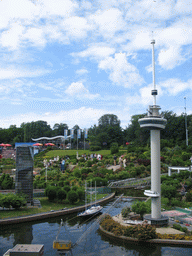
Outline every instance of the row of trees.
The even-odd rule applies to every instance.
[[[165,129],[161,131],[161,147],[173,147],[177,145],[180,146],[185,147],[186,143],[186,135],[185,118],[186,118],[185,114],[180,114],[182,115],[178,116],[174,113],[171,111],[164,111],[166,112],[162,112],[162,116],[166,119],[167,119],[167,123]],[[126,140],[129,141],[133,142],[133,144],[138,145],[144,145],[149,144],[149,140],[150,138],[149,134],[150,132],[149,131],[144,129],[140,129],[139,122],[138,124],[138,119],[139,119],[145,116],[146,115],[134,115],[131,119],[131,124],[129,125],[125,131],[126,136]],[[187,124],[189,141],[188,145],[192,145],[192,115],[188,115],[187,118]]]
[[[73,186],[71,189],[70,186],[65,185],[67,186],[62,187],[64,188],[53,186],[48,186],[45,191],[46,196],[47,196],[49,201],[55,201],[53,200],[60,201],[60,202],[66,199],[70,202],[69,203],[73,204],[79,200],[83,200],[85,196],[85,193],[83,188],[78,188],[77,186]]]
[[[149,144],[149,130],[141,129],[138,122],[138,119],[144,117],[146,114],[132,116],[131,121],[127,128],[123,130],[120,125],[120,121],[116,115],[110,114],[106,114],[101,117],[98,121],[98,125],[95,125],[89,128],[88,136],[88,140],[91,146],[91,149],[95,150],[110,148],[110,145],[115,142],[119,145],[124,145],[128,142],[133,145],[145,145]],[[23,123],[18,129],[16,125],[12,125],[7,129],[0,129],[0,142],[9,143],[13,144],[16,142],[30,142],[32,138],[36,138],[44,136],[49,136],[64,135],[64,129],[68,129],[68,125],[65,123],[55,124],[52,129],[45,121],[35,121],[37,122]],[[172,147],[176,145],[182,146],[184,147],[186,143],[186,133],[185,120],[186,116],[182,113],[179,117],[171,111],[166,111],[161,113],[167,120],[167,124],[165,129],[161,131],[161,143],[163,147]],[[192,145],[192,115],[187,115],[187,124],[189,135],[189,145]],[[80,128],[77,124],[72,128],[74,129],[75,139],[76,139],[77,130]]]

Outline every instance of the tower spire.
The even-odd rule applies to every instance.
[[[152,89],[151,93],[153,97],[153,104],[155,107],[156,103],[156,97],[157,93],[155,81],[155,55],[154,50],[155,40],[153,39],[151,40],[152,48],[152,60],[153,76],[153,91]],[[152,34],[153,36],[153,31]]]

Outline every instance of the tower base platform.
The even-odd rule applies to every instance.
[[[161,218],[152,218],[151,215],[146,215],[145,214],[144,219],[151,222],[151,225],[166,226],[169,224],[169,218],[166,216],[161,216]]]

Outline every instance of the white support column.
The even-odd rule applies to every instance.
[[[168,167],[168,176],[171,176],[171,169],[172,168]]]
[[[156,219],[161,218],[161,195],[160,176],[160,130],[151,130],[151,190],[155,192],[158,192],[160,196],[155,198],[151,198],[151,211],[152,209],[151,217]]]

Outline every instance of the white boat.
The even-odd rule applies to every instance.
[[[99,205],[97,206],[92,206],[84,211],[85,212],[78,213],[79,218],[80,217],[84,217],[96,215],[100,213],[102,211],[103,207]]]
[[[95,202],[93,205],[92,202],[92,194],[91,197],[91,205],[89,208],[87,205],[87,184],[85,184],[85,211],[81,212],[76,215],[79,217],[86,217],[96,215],[100,213],[102,211],[103,207],[97,204],[96,205],[96,193],[97,195],[96,188],[96,182],[95,184]]]

